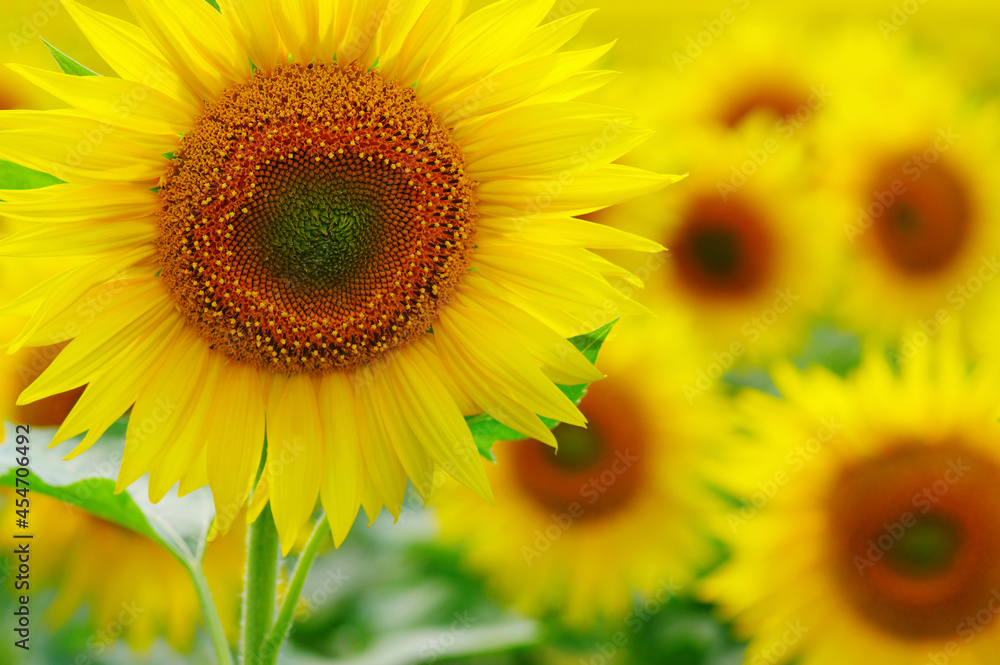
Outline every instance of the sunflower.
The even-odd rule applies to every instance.
[[[720,432],[712,394],[705,395],[694,407],[688,403],[678,366],[682,359],[649,352],[644,340],[664,335],[659,326],[639,325],[609,348],[620,351],[602,356],[610,377],[591,386],[580,407],[591,423],[587,430],[564,423],[556,428],[557,451],[527,440],[499,443],[493,448],[497,462],[488,472],[497,497],[496,507],[479,502],[455,482],[445,485],[434,501],[442,542],[459,546],[466,566],[483,575],[498,595],[532,616],[553,614],[568,625],[582,629],[602,620],[621,621],[638,593],[650,602],[668,602],[711,557],[713,550],[699,529],[715,502],[701,483],[703,456]]]
[[[857,329],[885,334],[891,340],[912,324],[935,328],[961,316],[975,322],[966,329],[976,333],[984,320],[992,319],[1000,245],[1000,201],[995,186],[1000,166],[1000,124],[996,119],[996,108],[971,101],[953,84],[952,76],[907,53],[859,40],[854,50],[868,55],[866,73],[858,77],[857,85],[837,100],[830,136],[822,142],[830,149],[829,182],[842,202],[840,224],[848,261],[841,310],[845,321]]]
[[[54,627],[62,627],[71,622],[81,607],[86,607],[86,622],[92,633],[88,643],[99,655],[107,650],[120,638],[136,651],[147,651],[160,636],[178,652],[189,652],[193,648],[200,610],[194,587],[182,565],[161,547],[144,537],[57,500],[34,493],[31,499],[32,534],[31,589],[34,598],[46,590],[54,595],[46,604],[44,618]],[[235,643],[239,627],[239,598],[242,587],[242,563],[245,528],[242,520],[224,536],[217,538],[206,547],[203,567],[228,638]],[[13,524],[16,494],[5,488],[0,491],[3,518]],[[17,545],[7,529],[3,538],[5,550],[10,551]],[[10,593],[12,587],[5,584],[5,592]]]
[[[766,123],[759,119],[736,131],[723,133],[690,129],[683,139],[657,140],[659,157],[642,157],[650,163],[688,163],[692,173],[685,181],[647,201],[628,203],[598,212],[593,219],[660,240],[670,250],[654,262],[647,259],[636,271],[647,268],[651,278],[641,301],[655,311],[671,310],[693,327],[705,355],[731,354],[738,358],[763,359],[795,349],[802,341],[807,324],[827,303],[835,271],[839,232],[824,193],[811,187],[810,167],[801,144],[779,142]],[[628,256],[614,254],[612,258],[628,263]]]
[[[731,546],[732,558],[703,584],[703,597],[718,602],[724,615],[735,620],[737,631],[750,639],[745,661],[810,665],[847,662],[972,664],[994,662],[1000,643],[1000,624],[993,620],[1000,609],[1000,451],[997,447],[999,373],[995,364],[971,369],[950,332],[919,352],[906,356],[897,374],[883,351],[869,353],[856,373],[845,380],[819,368],[801,374],[787,367],[774,374],[784,400],[753,392],[741,404],[744,439],[721,474],[724,486],[745,504],[728,512],[722,532]]]
[[[151,499],[158,500],[180,479],[188,487],[210,484],[220,513],[231,514],[249,495],[267,432],[267,461],[257,494],[267,497],[286,553],[320,497],[339,545],[362,504],[372,518],[384,506],[398,516],[408,476],[425,496],[440,468],[489,499],[487,477],[463,416],[482,411],[540,441],[555,442],[538,414],[582,426],[585,418],[554,384],[594,381],[600,373],[564,339],[638,308],[607,282],[622,271],[584,248],[614,247],[657,252],[660,245],[573,217],[660,187],[670,179],[612,163],[647,136],[624,111],[571,101],[607,79],[586,69],[604,50],[559,52],[588,16],[581,12],[541,25],[554,0],[503,0],[461,19],[462,1],[222,1],[220,12],[201,0],[131,1],[138,26],[100,14],[70,0],[65,5],[96,49],[120,77],[74,77],[22,66],[13,69],[74,106],[68,110],[0,114],[0,157],[51,172],[67,182],[41,190],[0,193],[4,209],[30,210],[38,225],[0,244],[5,255],[91,255],[94,259],[46,287],[29,322],[10,349],[72,340],[18,400],[23,404],[84,385],[88,387],[54,439],[57,443],[86,431],[79,454],[131,406],[132,412],[118,489],[149,472]],[[77,313],[77,302],[104,296],[112,301],[91,319]]]

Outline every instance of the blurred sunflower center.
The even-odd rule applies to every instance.
[[[883,253],[896,269],[907,275],[917,277],[929,275],[948,269],[960,256],[968,243],[972,224],[972,207],[969,194],[959,176],[940,160],[931,165],[922,161],[918,167],[910,157],[888,161],[880,170],[871,187],[875,197],[869,208],[874,221],[875,237]]]
[[[721,118],[725,125],[732,128],[738,127],[745,119],[756,113],[764,112],[779,118],[795,117],[801,113],[807,112],[811,115],[812,111],[808,104],[809,98],[790,85],[774,82],[752,86],[737,95],[722,109]]]
[[[667,241],[675,262],[677,274],[683,287],[697,295],[718,298],[740,298],[755,294],[768,283],[773,267],[773,241],[765,223],[756,210],[748,203],[733,197],[727,201],[705,197],[695,202],[685,213],[680,226]]]
[[[828,499],[833,561],[847,599],[856,610],[890,633],[906,638],[946,637],[955,633],[965,619],[987,606],[1000,578],[1000,498],[995,489],[1000,479],[1000,467],[975,451],[955,442],[932,447],[905,442],[881,457],[858,464],[843,472]]]
[[[17,406],[14,411],[14,421],[44,427],[52,427],[61,425],[84,391],[85,385],[78,388],[26,404]],[[19,392],[36,380],[48,367],[67,343],[24,349],[17,354],[18,361],[18,378]]]
[[[232,88],[206,108],[196,127],[184,137],[160,191],[159,244],[163,278],[182,312],[217,349],[242,362],[291,373],[316,372],[357,367],[425,332],[467,271],[476,225],[476,183],[466,174],[462,153],[435,115],[404,88],[354,66],[318,64],[278,66],[271,75],[257,71],[249,83]]]
[[[513,463],[518,481],[525,492],[545,510],[568,514],[576,519],[587,519],[602,516],[626,508],[642,484],[642,457],[649,444],[647,426],[640,411],[631,403],[628,389],[608,383],[610,378],[592,385],[579,407],[589,421],[586,429],[565,424],[558,425],[554,432],[559,445],[557,451],[537,441],[522,441],[513,446]]]

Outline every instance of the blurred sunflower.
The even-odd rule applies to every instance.
[[[993,620],[1000,605],[1000,449],[996,446],[1000,373],[995,365],[970,371],[953,338],[912,356],[896,375],[884,353],[870,353],[855,374],[846,380],[818,368],[801,375],[788,367],[775,375],[784,400],[753,392],[741,403],[745,440],[728,458],[722,481],[729,492],[747,502],[742,509],[732,511],[722,532],[733,550],[730,560],[704,583],[703,597],[718,602],[725,617],[734,619],[739,634],[750,638],[746,662],[819,664],[847,662],[972,664],[993,662],[1000,645],[1000,624]]]
[[[649,350],[643,340],[662,339],[663,327],[639,326],[630,334],[615,341],[619,353],[603,355],[610,377],[592,385],[579,406],[590,422],[587,429],[565,424],[556,427],[557,451],[528,440],[502,443],[493,447],[498,463],[488,470],[497,499],[495,508],[477,501],[456,483],[446,484],[434,500],[442,541],[460,546],[467,565],[484,576],[498,594],[528,614],[556,616],[568,625],[584,628],[600,620],[622,620],[637,594],[664,603],[690,581],[698,569],[708,563],[713,550],[699,530],[715,501],[701,484],[700,464],[721,428],[711,393],[694,406],[689,405],[674,363]]]
[[[607,89],[608,94],[624,98],[646,99],[642,121],[652,126],[672,130],[694,127],[716,131],[730,131],[753,119],[765,121],[780,141],[806,139],[825,114],[827,105],[839,86],[826,57],[825,39],[813,32],[808,39],[804,30],[798,30],[794,21],[783,15],[780,21],[746,15],[735,6],[723,7],[731,20],[723,21],[717,12],[707,12],[699,5],[696,10],[699,19],[691,23],[680,21],[668,37],[651,37],[651,29],[659,30],[664,21],[673,22],[673,16],[645,22],[634,18],[624,34],[632,36],[633,46],[644,49],[629,67],[641,67],[645,76],[625,76]],[[647,51],[652,40],[658,52],[652,58]]]
[[[220,2],[221,12],[201,0],[130,1],[138,27],[67,1],[66,8],[119,78],[69,76],[18,65],[13,69],[76,108],[45,113],[13,112],[0,115],[0,157],[51,172],[68,182],[40,190],[1,193],[0,214],[14,206],[40,223],[0,244],[5,255],[96,255],[34,296],[34,316],[9,349],[73,340],[19,399],[23,404],[89,384],[54,441],[89,432],[75,453],[85,449],[127,409],[132,408],[119,490],[149,471],[151,499],[158,500],[180,479],[183,488],[210,484],[221,515],[247,500],[267,431],[267,462],[257,496],[268,496],[285,553],[321,498],[339,545],[362,504],[372,518],[384,506],[399,515],[408,476],[422,494],[429,494],[438,467],[489,499],[488,481],[463,415],[484,411],[531,437],[555,441],[536,413],[581,426],[586,420],[553,383],[583,383],[600,375],[564,338],[637,308],[606,281],[621,271],[583,247],[658,251],[660,245],[573,217],[663,186],[670,179],[611,163],[648,136],[622,111],[570,101],[607,79],[586,69],[605,49],[557,52],[584,24],[586,11],[540,25],[555,0],[502,0],[460,20],[464,3],[456,1]],[[111,304],[89,320],[76,311],[79,300],[109,293],[108,278],[118,274]]]
[[[830,181],[842,197],[841,226],[849,260],[842,309],[845,320],[859,331],[882,333],[893,339],[907,326],[921,322],[936,328],[959,315],[974,322],[966,328],[974,333],[995,316],[997,259],[1000,242],[1000,201],[995,184],[1000,176],[1000,128],[995,107],[973,103],[952,83],[952,77],[913,55],[859,40],[851,49],[871,54],[865,72],[858,77],[857,86],[836,101],[837,122],[823,143],[830,148]]]
[[[764,122],[756,121],[731,134],[689,130],[683,139],[659,141],[659,163],[689,164],[692,174],[681,184],[649,200],[621,205],[597,213],[593,219],[659,240],[670,250],[654,268],[642,301],[657,312],[666,309],[678,312],[696,329],[700,345],[711,353],[726,351],[755,360],[794,350],[804,337],[808,321],[827,303],[839,246],[835,220],[823,194],[812,189],[802,147],[796,142],[785,143],[776,139]],[[625,256],[613,256],[617,261],[629,261]]]
[[[146,538],[57,500],[35,493],[31,497],[31,522],[33,536],[31,582],[32,595],[49,589],[55,596],[46,606],[45,619],[58,628],[70,622],[82,607],[86,607],[86,623],[93,633],[88,646],[107,649],[120,637],[135,651],[146,651],[161,636],[178,652],[191,652],[201,614],[199,603],[193,584],[181,564],[162,548]],[[241,520],[227,535],[217,538],[206,547],[203,568],[228,639],[234,644],[239,632],[240,593],[243,585],[242,567],[245,526]],[[0,492],[3,518],[13,524],[16,494],[4,487]],[[12,550],[15,544],[8,531],[3,537],[5,550]]]

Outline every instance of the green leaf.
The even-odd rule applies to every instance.
[[[30,492],[48,496],[80,508],[100,518],[145,537],[162,546],[180,562],[193,582],[207,630],[211,638],[219,665],[232,665],[232,660],[218,613],[201,566],[212,501],[204,492],[196,492],[183,498],[164,502],[157,506],[138,500],[128,491],[115,495],[115,483],[101,469],[112,473],[121,457],[122,441],[111,442],[105,437],[90,452],[86,462],[83,455],[70,461],[59,459],[59,454],[45,445],[52,437],[54,430],[32,429],[29,435],[29,474],[18,476],[17,459],[24,455],[13,445],[0,446],[0,485],[17,489],[19,477],[23,488],[26,481]],[[93,456],[103,450],[111,459],[97,463]],[[28,522],[30,527],[32,518],[29,510]],[[188,539],[180,534],[187,531]]]
[[[81,64],[77,62],[65,54],[48,42],[42,39],[43,42],[49,50],[52,55],[63,72],[70,75],[81,76],[98,76],[98,74]]]
[[[490,460],[494,460],[491,450],[494,442],[524,439],[525,435],[502,424],[485,413],[465,418],[482,456]],[[574,337],[569,340],[590,362],[595,364],[600,350],[617,319],[587,334]],[[588,383],[568,386],[558,385],[559,389],[572,401],[578,405],[586,393]],[[542,417],[542,421],[550,430],[560,424],[558,421]]]
[[[0,160],[0,189],[18,190],[39,188],[61,183],[63,181],[49,174],[18,165],[12,162]]]
[[[53,486],[33,474],[28,480],[31,492],[36,492],[75,506],[100,518],[142,535],[167,547],[161,540],[133,499],[128,493],[114,494],[115,484],[111,479],[95,478],[80,481],[62,486]],[[14,488],[18,487],[16,469],[11,469],[0,478],[0,485]]]
[[[60,459],[62,453],[44,446],[55,430],[30,428],[30,474],[18,482],[15,446],[0,446],[0,486],[23,487],[26,480],[31,492],[45,495],[74,506],[160,544],[186,565],[195,564],[211,516],[210,501],[206,496],[193,495],[175,502],[167,502],[154,506],[142,497],[138,500],[128,491],[116,494],[114,481],[107,476],[115,471],[121,455],[119,448],[124,442],[106,436],[89,454],[70,461]],[[106,454],[104,461],[97,461]]]

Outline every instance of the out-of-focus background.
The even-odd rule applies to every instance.
[[[618,321],[597,363],[610,377],[594,386],[581,403],[592,429],[559,426],[560,457],[520,441],[496,444],[495,508],[448,484],[428,508],[412,499],[396,524],[385,514],[370,528],[356,528],[339,551],[326,551],[309,578],[284,662],[388,665],[409,663],[601,665],[609,663],[704,665],[841,662],[834,629],[847,621],[836,608],[804,627],[769,596],[802,597],[775,572],[800,566],[811,543],[791,537],[781,558],[743,558],[738,575],[718,575],[750,537],[767,537],[743,525],[755,520],[774,532],[812,533],[813,522],[798,524],[771,506],[770,499],[810,457],[810,438],[771,471],[733,464],[755,445],[739,404],[747,393],[777,394],[772,368],[825,366],[831,383],[854,374],[866,349],[878,349],[896,367],[946,338],[973,363],[992,363],[1000,321],[1000,156],[1000,3],[974,0],[556,0],[550,20],[570,23],[597,9],[569,45],[600,66],[587,101],[629,109],[654,133],[623,162],[688,177],[657,194],[588,215],[589,220],[656,239],[671,250],[658,256],[608,255],[631,272],[616,277],[652,314]],[[11,630],[0,631],[0,662],[70,665],[211,662],[192,588],[175,561],[140,538],[58,502],[37,500],[31,652],[15,649]],[[55,68],[44,39],[100,74],[111,74],[56,0],[5,0],[0,10],[0,51],[5,61]],[[960,626],[953,637],[924,621],[918,596],[892,607],[913,630],[876,629],[859,637],[876,663],[1000,663],[993,638],[966,643]],[[230,635],[236,635],[243,533],[240,524],[208,545],[206,569]],[[9,535],[17,496],[8,492],[0,525],[1,624],[9,627],[17,570]],[[59,103],[0,68],[0,108],[59,107]],[[942,562],[948,531],[926,527],[913,559]],[[111,476],[122,443],[111,437],[85,459],[96,471]],[[122,1],[80,0],[111,15],[130,16]],[[593,150],[613,145],[623,131],[612,121]],[[969,624],[975,635],[995,630],[991,613]],[[196,492],[172,509],[196,512],[205,500]],[[829,400],[862,400],[860,393],[830,387]],[[0,189],[37,185],[9,181],[0,162]],[[744,650],[761,630],[777,640]],[[813,417],[789,406],[789,422]],[[997,513],[986,513],[984,530],[994,529]],[[985,569],[1000,569],[1000,550]],[[768,579],[770,596],[753,589]]]

